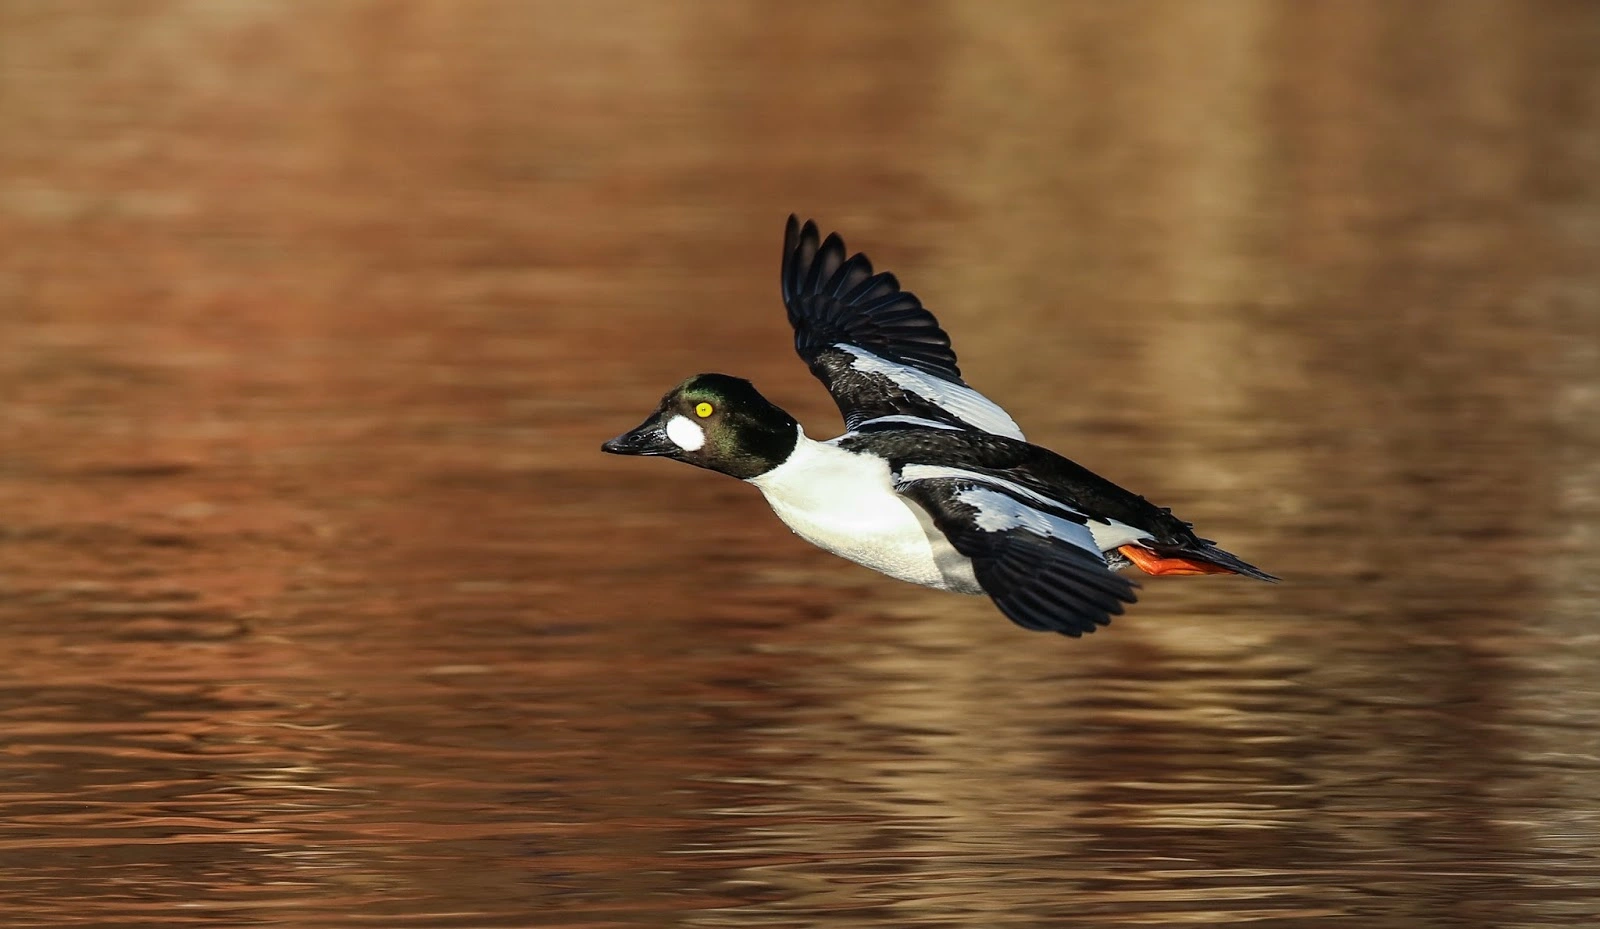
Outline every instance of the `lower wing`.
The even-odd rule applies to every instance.
[[[997,486],[966,478],[932,478],[898,482],[897,491],[923,508],[957,551],[970,559],[978,582],[1005,616],[1024,628],[1077,637],[1105,625],[1135,599],[1134,584],[1109,569],[1082,515],[1065,508],[1047,510],[1020,501]]]

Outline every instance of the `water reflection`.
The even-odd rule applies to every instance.
[[[1592,619],[1600,572],[1594,163],[1597,18],[1580,4],[1290,5],[1072,4],[1046,13],[916,5],[893,11],[450,4],[213,4],[84,11],[0,5],[0,631],[10,673],[0,685],[0,897],[17,925],[703,926],[1305,924],[1331,918],[1414,928],[1593,924],[1600,913],[1600,700]],[[749,375],[821,435],[838,417],[792,354],[772,283],[781,218],[795,208],[817,215],[915,287],[954,332],[968,375],[1044,441],[1172,506],[1293,583],[1151,582],[1134,614],[1078,644],[1023,635],[982,603],[889,583],[790,538],[746,487],[688,469],[600,459],[593,450],[671,382],[705,368]]]

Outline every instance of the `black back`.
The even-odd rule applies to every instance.
[[[1154,534],[1159,541],[1179,543],[1197,542],[1190,524],[1173,515],[1169,509],[1160,507],[1054,452],[1031,443],[975,431],[882,428],[865,431],[842,439],[839,444],[849,450],[870,452],[887,459],[896,474],[908,464],[941,465],[1008,480],[1099,519],[1111,518]]]

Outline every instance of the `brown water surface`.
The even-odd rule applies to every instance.
[[[46,3],[0,0],[0,921],[8,927],[1016,926],[1507,927],[1600,925],[1600,15],[1591,2],[978,4]],[[601,457],[598,442],[636,423],[670,384],[701,369],[748,375],[822,436],[838,428],[832,404],[791,354],[774,273],[784,215],[813,214],[917,290],[953,333],[967,376],[1042,441],[1169,506],[1290,583],[1275,587],[1228,578],[1150,580],[1131,614],[1081,642],[1015,629],[986,602],[901,585],[805,546],[738,482],[666,462]]]

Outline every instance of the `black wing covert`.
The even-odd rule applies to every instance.
[[[925,509],[956,550],[971,559],[976,579],[1000,610],[1020,627],[1078,637],[1110,622],[1111,616],[1123,613],[1123,603],[1135,602],[1134,584],[1108,568],[1080,514],[1064,509],[1047,513],[1021,501],[999,486],[962,478],[931,478],[898,483],[896,490]]]
[[[1022,439],[1021,431],[1003,410],[964,383],[948,336],[914,294],[902,290],[893,273],[875,273],[868,257],[859,253],[847,257],[844,242],[835,232],[822,239],[815,223],[790,216],[786,227],[780,289],[795,336],[796,351],[833,396],[851,430],[882,417],[908,418],[951,428],[974,429]]]

